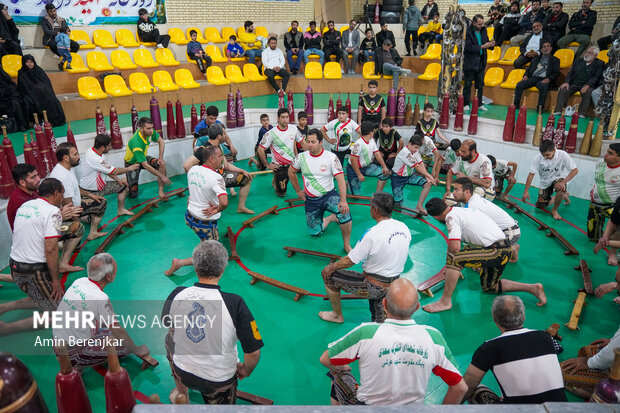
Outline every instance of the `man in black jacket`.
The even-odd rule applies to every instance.
[[[44,35],[43,36],[43,45],[48,46],[53,53],[60,56],[56,46],[55,37],[59,32],[61,28],[67,28],[68,26],[65,19],[57,15],[57,10],[53,3],[45,4],[46,14],[41,20],[41,24]],[[80,45],[71,39],[70,44],[70,51],[74,53],[78,52]]]
[[[399,78],[401,74],[404,76],[411,74],[411,70],[405,69],[401,67],[403,60],[393,46],[392,42],[389,40],[385,40],[382,45],[375,50],[373,57],[375,64],[375,74],[383,74],[388,76],[393,75],[393,87],[397,90],[399,83]]]
[[[578,59],[590,44],[592,32],[597,20],[597,12],[590,8],[594,0],[583,0],[582,9],[574,13],[571,17],[568,23],[569,30],[567,34],[559,39],[557,43],[558,48],[567,48],[571,42],[576,42],[580,44],[575,56]]]
[[[545,17],[544,12],[540,9],[541,4],[540,0],[532,0],[531,7],[530,11],[523,15],[519,21],[519,33],[511,38],[510,37],[511,47],[520,46],[524,39],[533,31],[533,22],[543,22]]]
[[[607,50],[612,42],[613,38],[620,30],[620,15],[615,21],[612,28],[611,35],[602,37],[597,41],[597,44],[600,50]]]
[[[284,34],[284,43],[288,65],[293,75],[298,74],[303,56],[303,34],[298,30],[299,24],[297,21],[291,21],[291,28],[288,32]],[[296,55],[296,59],[292,58]]]
[[[144,42],[155,42],[158,48],[167,48],[169,44],[170,40],[170,36],[166,34],[167,35],[160,35],[160,33],[153,22],[150,20],[148,11],[142,7],[139,12],[139,19],[137,23],[138,40]]]
[[[325,57],[325,59],[328,63],[330,60],[330,56],[335,54],[336,58],[335,61],[339,62],[342,56],[342,52],[340,48],[341,40],[341,35],[340,31],[335,30],[335,23],[331,20],[327,22],[328,27],[328,31],[324,33],[323,38],[323,43],[324,45],[323,50]]]
[[[533,86],[539,90],[538,106],[544,109],[547,95],[549,90],[554,84],[560,72],[560,63],[559,59],[551,54],[552,50],[552,46],[551,41],[547,39],[542,42],[541,51],[541,55],[534,57],[523,78],[515,87],[515,95],[514,102],[515,106],[519,107],[523,91]]]
[[[378,47],[382,46],[385,40],[390,40],[390,41],[392,45],[396,44],[394,35],[392,31],[388,30],[388,24],[382,21],[381,25],[381,29],[380,31],[376,33],[376,42]]]
[[[464,77],[464,88],[463,92],[464,104],[469,109],[472,82],[475,82],[475,88],[477,89],[479,110],[488,110],[482,104],[484,81],[484,75],[487,59],[487,49],[495,47],[495,42],[488,39],[487,32],[484,28],[484,19],[482,15],[476,14],[467,30],[464,51],[463,69]]]
[[[567,13],[563,12],[563,2],[554,2],[553,4],[551,13],[547,14],[543,23],[543,31],[551,37],[552,45],[555,50],[558,41],[565,33],[569,18]]]
[[[532,61],[532,59],[541,54],[542,45],[544,41],[551,41],[548,35],[543,32],[543,26],[542,22],[534,22],[532,28],[532,33],[527,36],[520,46],[521,55],[514,61],[514,68],[519,69],[524,68],[526,64]]]

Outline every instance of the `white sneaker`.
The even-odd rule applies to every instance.
[[[465,111],[469,111],[470,110],[470,106],[469,105],[465,105],[467,106],[464,106],[463,110]]]
[[[157,44],[157,48],[161,49],[165,47],[161,44]]]
[[[477,108],[480,110],[485,111],[489,110],[483,105],[482,105]]]

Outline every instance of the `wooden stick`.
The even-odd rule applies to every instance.
[[[149,355],[144,355],[146,356],[141,356],[140,359],[142,359],[141,370],[144,370],[150,366],[155,367],[159,366],[159,362],[151,356]]]
[[[273,400],[272,400],[255,395],[245,392],[238,390],[237,391],[237,398],[248,402],[254,405],[272,405],[274,404]]]
[[[267,215],[272,214],[278,215],[277,208],[278,210],[278,206],[276,205],[249,219],[243,222],[243,227],[248,227],[253,228],[256,221],[262,218]]]
[[[594,294],[591,278],[591,271],[588,267],[586,260],[581,258],[579,266],[573,268],[576,270],[580,270],[581,272],[584,283],[584,290],[587,294],[592,295]]]
[[[286,246],[282,248],[288,252],[287,257],[292,257],[296,253],[304,254],[326,258],[328,258],[332,263],[339,260],[343,257],[335,254],[303,249],[292,247]]]
[[[260,171],[250,172],[250,175],[254,176],[259,175],[270,174],[274,172],[271,170],[266,170],[264,171]]]
[[[422,293],[430,297],[435,297],[431,289],[433,287],[445,280],[445,268],[436,274],[432,277],[425,281],[421,283],[417,286],[417,290]],[[459,279],[465,279],[461,272],[459,272]]]
[[[288,206],[293,206],[294,203],[298,202],[302,202],[304,201],[300,198],[291,198],[293,199],[288,199],[284,201],[290,205]]]
[[[560,326],[558,323],[553,323],[546,331],[550,336],[560,341],[562,340],[562,338],[558,333]]]
[[[583,307],[585,304],[586,292],[582,291],[579,291],[569,322],[564,325],[571,330],[579,329],[578,324],[581,314]]]
[[[236,261],[240,259],[240,258],[237,253],[236,246],[236,237],[232,231],[230,225],[227,229],[226,237],[227,235],[227,238],[228,236],[231,253],[229,257],[229,261]]]
[[[262,281],[278,288],[296,293],[293,301],[298,301],[302,297],[311,293],[308,291],[274,279],[258,273],[251,271],[247,272],[252,278],[249,284],[254,285],[258,281]]]

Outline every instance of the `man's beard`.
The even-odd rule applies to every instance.
[[[70,162],[71,167],[75,167],[79,165],[80,161],[78,158],[77,162],[73,163],[75,162]]]
[[[462,159],[466,161],[470,161],[473,157],[471,153],[471,152],[467,155],[465,155],[461,156]]]

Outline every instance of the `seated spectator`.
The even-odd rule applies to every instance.
[[[519,21],[519,33],[511,38],[510,37],[511,46],[519,46],[530,33],[532,33],[533,27],[533,22],[543,22],[545,15],[540,9],[540,0],[533,0],[531,4],[531,8],[528,12],[523,15]]]
[[[555,112],[557,116],[565,107],[569,97],[579,91],[581,95],[581,101],[578,108],[580,118],[585,118],[591,103],[591,95],[593,90],[597,87],[602,74],[604,63],[597,58],[599,51],[598,47],[594,46],[590,46],[586,51],[583,57],[576,59],[567,76],[565,82],[559,87]]]
[[[505,41],[510,39],[519,33],[519,22],[522,16],[520,12],[519,1],[513,1],[510,6],[508,13],[504,15],[495,26],[493,37],[496,41],[496,45],[501,47]]]
[[[436,13],[439,14],[438,6],[437,5],[434,0],[428,0],[426,5],[422,8],[421,13],[422,19],[426,22],[433,19],[432,15]]]
[[[58,66],[61,71],[65,69],[64,65],[66,62],[66,69],[68,70],[72,69],[71,65],[72,57],[70,51],[70,37],[69,39],[70,27],[61,27],[59,32],[55,38],[56,43],[58,52],[61,56],[61,60]]]
[[[538,21],[533,23],[532,28],[532,32],[525,38],[520,47],[521,54],[514,62],[514,68],[519,69],[524,68],[526,64],[531,62],[537,56],[541,55],[542,44],[546,41],[550,41],[550,37],[543,32],[543,23]]]
[[[417,324],[410,318],[420,307],[418,293],[412,282],[402,278],[394,281],[389,288],[383,302],[387,316],[384,323],[371,322],[362,324],[340,339],[329,344],[327,350],[320,356],[320,362],[329,369],[328,376],[332,379],[331,396],[332,404],[349,405],[423,405],[428,383],[431,373],[438,375],[449,387],[442,404],[459,404],[467,388],[456,366],[456,362],[441,333],[433,327]],[[351,373],[350,363],[359,359],[360,385]]]
[[[429,45],[435,42],[438,35],[440,35],[441,28],[441,24],[439,21],[439,14],[435,13],[432,17],[432,21],[429,21],[426,27],[426,31],[420,35],[419,40],[421,49],[424,50],[426,41],[428,41]]]
[[[597,41],[597,44],[600,50],[607,50],[612,42],[614,36],[619,32],[620,32],[620,15],[615,21],[612,28],[611,35],[602,37]]]
[[[41,24],[44,35],[42,41],[43,45],[49,47],[52,52],[57,55],[60,56],[57,49],[55,39],[56,36],[59,32],[61,27],[69,27],[65,19],[57,15],[57,10],[53,3],[48,3],[45,5],[46,15],[41,18]],[[78,52],[80,45],[74,41],[70,41],[70,51],[74,53]]]
[[[549,0],[542,0],[541,3],[541,10],[545,15],[546,16],[552,12],[552,7],[549,3]]]
[[[381,47],[382,46],[384,41],[386,40],[390,40],[392,45],[396,44],[394,35],[392,31],[388,30],[388,24],[382,21],[381,26],[381,30],[375,35],[376,39],[377,47]]]
[[[529,67],[527,68],[522,80],[518,82],[515,88],[515,93],[514,102],[515,106],[519,107],[521,103],[521,97],[523,92],[534,85],[538,90],[538,107],[544,110],[546,100],[549,89],[555,85],[555,82],[560,72],[560,63],[559,59],[551,54],[552,50],[551,41],[545,40],[542,45],[541,50],[541,55],[534,57]]]
[[[49,121],[54,127],[64,125],[65,123],[65,117],[63,109],[56,95],[51,82],[45,71],[37,65],[32,55],[24,55],[22,58],[22,68],[18,71],[17,84],[17,90],[22,95],[26,109],[28,114],[38,113],[39,119],[43,119],[42,111],[47,111],[47,116]]]
[[[471,404],[500,403],[500,398],[484,386],[478,386],[488,370],[492,370],[502,392],[501,402],[509,404],[537,404],[556,401],[567,402],[563,387],[562,372],[557,356],[559,346],[547,332],[524,328],[525,310],[521,298],[509,295],[495,297],[492,307],[492,319],[502,334],[483,343],[473,354],[471,363],[463,377],[469,389],[465,398]]]
[[[552,46],[555,50],[558,40],[565,35],[567,23],[569,19],[567,13],[563,12],[563,2],[554,2],[551,12],[546,14],[543,24],[543,31],[551,37]]]
[[[495,27],[506,13],[506,9],[500,0],[494,0],[494,4],[489,8],[488,14],[489,20],[485,24],[486,27]]]
[[[167,355],[176,386],[169,397],[173,401],[179,393],[185,395],[188,401],[188,387],[200,392],[206,404],[236,404],[238,381],[250,376],[260,359],[260,352],[263,342],[253,316],[243,298],[238,295],[221,291],[219,284],[228,261],[228,253],[222,244],[214,240],[207,240],[200,243],[194,250],[192,255],[193,265],[199,281],[190,287],[176,287],[166,300],[162,314],[164,318],[185,317],[195,311],[196,306],[209,310],[215,302],[223,314],[220,328],[221,334],[219,341],[212,335],[200,340],[202,331],[197,329],[171,328],[166,338]],[[239,361],[237,342],[240,342],[243,353],[243,361]]]
[[[377,44],[371,28],[367,28],[365,32],[365,38],[361,42],[360,51],[363,53],[359,56],[363,63],[370,61],[373,57],[375,48],[377,48]]]
[[[323,52],[327,61],[330,61],[331,55],[335,55],[335,61],[339,62],[342,55],[342,51],[340,47],[341,41],[341,35],[340,31],[336,30],[335,27],[334,21],[330,20],[327,24],[328,30],[324,33],[323,38]]]
[[[22,132],[27,130],[29,127],[28,116],[26,110],[26,106],[23,101],[22,97],[18,91],[17,86],[11,77],[0,67],[0,116],[5,115],[15,120],[17,130]]]
[[[239,41],[241,45],[245,51],[245,54],[248,58],[248,63],[256,64],[256,58],[261,57],[262,53],[262,43],[257,37],[254,31],[254,23],[251,21],[245,21],[244,26],[244,32],[239,35]]]
[[[297,74],[300,68],[304,53],[303,52],[303,34],[298,29],[300,24],[296,21],[291,21],[291,28],[288,32],[284,34],[284,43],[288,65],[293,75]],[[296,55],[296,59],[292,58]]]
[[[568,23],[568,33],[559,39],[557,43],[558,48],[567,48],[571,42],[576,42],[580,45],[575,54],[575,57],[578,58],[583,54],[590,44],[592,32],[597,20],[597,12],[590,8],[594,0],[583,0],[581,9],[572,15]]]
[[[261,59],[264,67],[264,73],[267,77],[270,84],[274,89],[276,93],[280,90],[285,91],[290,77],[290,75],[285,68],[285,60],[283,52],[277,48],[277,40],[274,36],[268,39],[268,48],[263,51]],[[276,74],[283,78],[281,88],[279,88],[275,79]]]
[[[196,62],[201,73],[206,74],[206,70],[212,63],[211,57],[206,54],[203,49],[201,44],[197,40],[197,34],[196,30],[190,30],[190,36],[191,40],[187,45],[187,50],[186,50],[188,57]]]
[[[9,54],[13,54],[22,55],[22,51],[19,39],[19,30],[9,13],[6,5],[0,3],[0,57]]]
[[[356,28],[357,20],[351,20],[348,29],[344,31],[341,38],[342,48],[341,52],[344,60],[344,67],[348,74],[355,74],[355,68],[359,58],[360,46],[360,32]],[[349,62],[349,55],[353,56]]]
[[[158,48],[167,48],[169,44],[170,40],[170,36],[166,34],[165,35],[161,35],[155,24],[150,19],[149,14],[147,10],[142,8],[138,11],[139,17],[137,24],[137,29],[138,37],[139,41],[146,42],[155,42]]]
[[[320,63],[322,66],[324,62],[324,53],[321,49],[321,44],[322,38],[321,34],[316,29],[316,22],[312,20],[309,24],[310,30],[306,32],[303,36],[304,46],[305,49],[303,58],[306,65],[311,54],[319,55]]]
[[[397,51],[392,47],[393,45],[390,40],[385,40],[382,46],[377,48],[374,53],[373,58],[375,65],[375,74],[389,75],[393,76],[393,87],[397,90],[399,83],[399,79],[400,75],[406,76],[411,73],[411,70],[402,68],[403,59],[399,55]]]
[[[228,43],[226,49],[226,55],[229,59],[232,58],[236,58],[244,56],[245,52],[244,50],[238,42],[237,44],[237,37],[234,35],[230,35]]]

